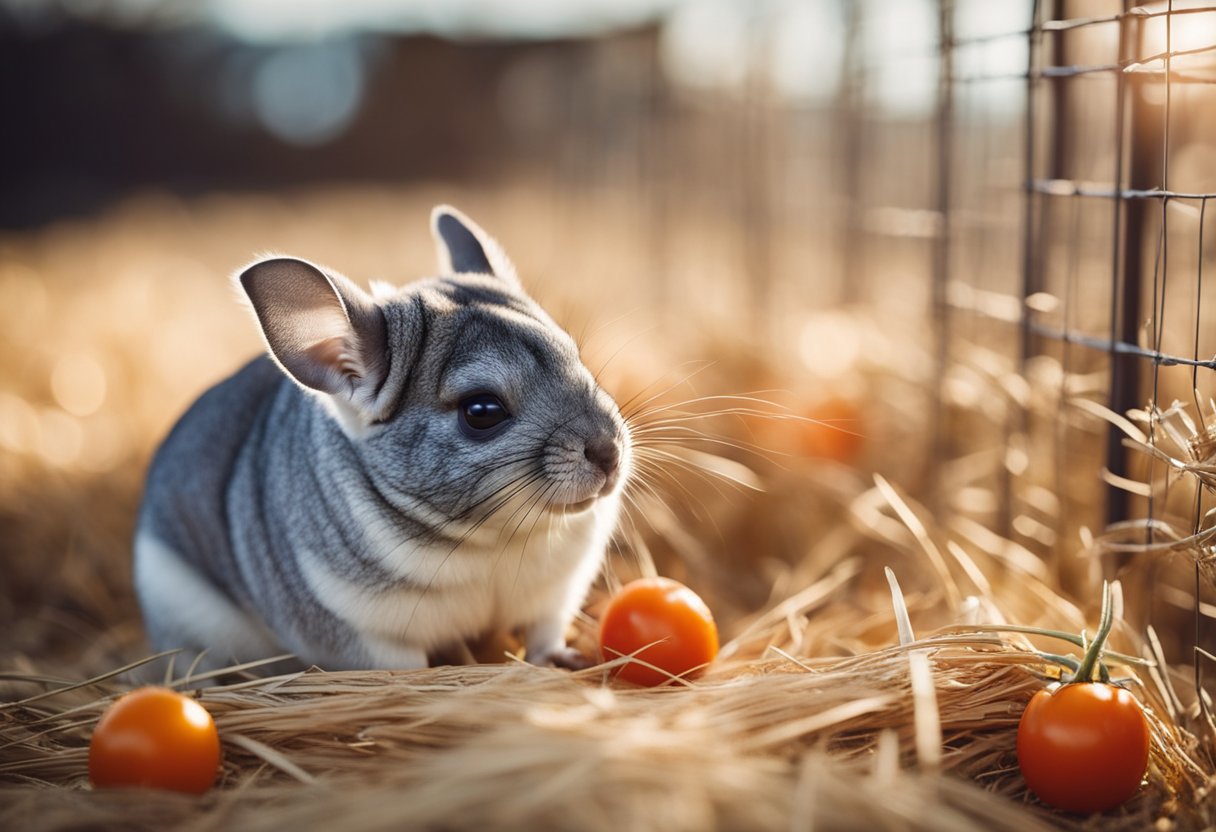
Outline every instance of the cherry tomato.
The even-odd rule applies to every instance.
[[[1020,720],[1017,736],[1018,761],[1026,784],[1044,802],[1062,810],[1081,813],[1099,812],[1116,807],[1136,793],[1147,768],[1150,742],[1149,728],[1140,705],[1131,693],[1113,685],[1097,682],[1082,682],[1045,689],[1033,695]]]
[[[220,745],[214,722],[206,709],[193,699],[166,688],[144,687],[122,696],[103,714],[93,733],[89,754],[89,776],[95,786],[145,786],[198,794],[206,792],[214,783],[220,758]]]
[[[609,661],[623,655],[635,655],[639,659],[664,670],[666,674],[637,663],[628,663],[618,669],[617,674],[621,679],[645,686],[657,686],[712,661],[719,648],[718,634],[711,612],[702,599],[686,586],[669,578],[657,577],[639,579],[626,585],[610,601],[602,616],[599,631],[600,648],[604,658]]]
[[[802,423],[801,451],[806,456],[814,458],[824,458],[847,464],[854,462],[860,453],[863,445],[861,410],[848,399],[832,396],[814,404],[804,416],[815,421]]]
[[[814,460],[829,459],[844,464],[853,464],[862,453],[865,443],[865,421],[862,408],[851,399],[831,394],[825,398],[792,406],[791,414],[802,418],[793,419],[777,418],[770,416],[753,416],[747,419],[749,440],[768,450]]]

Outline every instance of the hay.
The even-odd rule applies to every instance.
[[[1015,763],[1015,730],[1024,703],[1058,672],[1020,636],[973,623],[949,625],[904,646],[860,647],[878,631],[894,646],[898,625],[888,600],[862,590],[867,572],[854,561],[843,561],[798,592],[737,625],[719,660],[700,678],[654,691],[615,685],[604,666],[573,673],[508,662],[401,672],[307,672],[265,679],[232,672],[170,681],[197,696],[214,715],[225,749],[219,787],[204,799],[90,790],[85,777],[90,727],[110,701],[129,686],[120,674],[73,685],[16,673],[4,677],[0,740],[0,828],[227,828],[267,830],[297,826],[351,830],[462,828],[495,829],[921,829],[925,830],[1083,828],[1086,822],[1045,809],[1026,793]],[[1142,794],[1100,822],[1109,829],[1202,828],[1212,819],[1206,788],[1211,769],[1170,686],[1171,670],[1158,665],[1113,668],[1147,705],[1154,740],[1150,768]],[[857,496],[854,512],[888,499],[892,514],[910,518],[916,511],[887,484]],[[914,623],[939,616],[944,590],[906,598]],[[999,598],[970,595],[971,616],[999,622]],[[917,523],[910,547],[933,543],[942,530]],[[838,657],[816,657],[832,630]],[[1040,583],[1028,595],[1051,600],[1050,590]],[[1056,598],[1052,613],[1072,607]],[[945,568],[949,581],[966,570]]]
[[[225,745],[221,787],[205,799],[87,790],[84,777],[89,727],[122,686],[110,681],[6,707],[0,713],[1,827],[53,829],[88,827],[281,829],[301,825],[351,830],[451,828],[706,829],[971,829],[1035,829],[1069,822],[1027,800],[1013,756],[1014,730],[1026,699],[1043,684],[1043,661],[1003,638],[955,632],[907,645],[834,660],[779,658],[723,662],[689,686],[652,690],[613,687],[596,668],[573,674],[516,664],[447,667],[411,672],[313,672],[216,686],[188,685],[214,715]],[[1139,829],[1194,798],[1206,777],[1190,755],[1193,739],[1161,716],[1153,705],[1154,752],[1146,790],[1107,823],[1109,828]],[[940,733],[933,761],[917,760],[918,703],[909,669],[913,658],[927,658]]]

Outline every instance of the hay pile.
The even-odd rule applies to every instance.
[[[936,688],[914,693],[907,650],[892,650],[804,667],[787,660],[726,664],[693,687],[649,691],[603,687],[598,670],[574,675],[514,665],[455,667],[408,673],[312,673],[254,683],[200,688],[200,698],[215,716],[225,747],[222,789],[200,801],[172,797],[84,791],[88,727],[106,704],[93,690],[5,709],[4,759],[0,771],[29,785],[4,787],[0,824],[7,828],[64,828],[112,823],[131,830],[186,826],[280,830],[297,824],[346,830],[460,828],[499,829],[744,829],[969,828],[983,818],[999,829],[1030,829],[1047,819],[1039,809],[1018,806],[1020,787],[1012,762],[1012,734],[1023,702],[1040,683],[1030,670],[1035,657],[992,641],[948,639],[929,653]],[[945,743],[916,749],[917,702],[923,709],[938,704]],[[1153,779],[1171,792],[1190,784],[1167,763]],[[1148,805],[1133,808],[1127,829],[1142,821]],[[979,778],[980,788],[956,778]]]
[[[1190,536],[1185,519],[1158,517],[1179,533],[1154,550],[1125,529],[1094,536],[1075,558],[1075,533],[1038,547],[1032,534],[1011,540],[994,533],[1007,444],[1028,448],[1032,475],[1042,447],[1032,435],[995,437],[990,448],[957,456],[933,483],[922,480],[935,395],[959,437],[985,437],[1017,407],[1045,425],[1060,424],[1061,396],[1076,394],[1057,364],[1019,381],[1016,365],[973,350],[960,355],[940,388],[926,335],[860,314],[817,319],[836,338],[844,326],[866,348],[844,373],[864,418],[865,449],[849,465],[798,453],[800,421],[756,414],[754,402],[704,399],[651,411],[649,438],[662,454],[636,498],[620,546],[575,633],[575,644],[590,653],[599,606],[616,583],[652,570],[683,580],[703,595],[717,616],[725,641],[721,658],[700,678],[653,691],[612,683],[604,666],[576,673],[531,667],[503,655],[515,648],[508,638],[480,646],[479,663],[409,672],[321,672],[263,679],[238,670],[201,677],[164,659],[119,671],[145,654],[129,585],[129,532],[143,467],[153,442],[204,380],[179,371],[197,361],[200,342],[243,353],[229,299],[210,279],[232,257],[234,233],[255,241],[265,204],[205,207],[179,205],[7,244],[0,284],[40,288],[63,323],[4,310],[0,339],[17,338],[34,326],[100,356],[110,384],[108,407],[72,422],[85,440],[74,470],[0,448],[0,525],[6,573],[0,653],[0,829],[383,829],[926,830],[1076,828],[1199,830],[1213,824],[1211,737],[1177,633],[1145,631],[1135,613],[1160,600],[1156,584],[1124,579],[1126,622],[1116,625],[1111,648],[1151,660],[1146,666],[1112,666],[1150,710],[1154,748],[1145,789],[1123,808],[1090,820],[1052,812],[1027,795],[1015,762],[1015,729],[1026,700],[1058,673],[1034,649],[1061,652],[1061,642],[998,630],[1005,623],[1079,632],[1097,622],[1099,555],[1210,560],[1210,535]],[[149,673],[198,696],[215,717],[223,744],[223,776],[203,798],[89,789],[85,765],[91,727],[110,701]],[[623,401],[655,380],[635,377],[643,366],[680,366],[685,353],[717,360],[694,379],[703,392],[780,388],[794,414],[827,382],[767,351],[724,338],[717,342],[630,344],[601,338],[602,380]],[[433,194],[316,199],[286,230],[342,247],[359,219],[424,212]],[[0,415],[17,415],[46,432],[70,424],[43,404],[54,356],[3,366],[13,387],[0,398]],[[1031,532],[1073,523],[1078,489],[1057,487],[1053,504],[1048,479],[1015,483]],[[1128,436],[1183,463],[1171,480],[1176,503],[1191,505],[1180,478],[1211,474],[1207,453],[1165,430]],[[170,252],[203,250],[200,240],[213,240],[215,263],[192,264],[199,281],[181,297],[160,288]],[[918,640],[901,646],[883,566],[895,570]],[[704,469],[748,481],[750,465],[764,494],[735,489]],[[113,274],[121,262],[129,271],[116,283],[73,284],[76,274]],[[239,358],[207,348],[217,378]],[[89,313],[108,301],[123,309],[121,324]],[[185,334],[148,352],[169,321]],[[1090,442],[1100,447],[1105,423],[1086,416]],[[621,240],[621,229],[601,216],[604,240]],[[1068,467],[1096,493],[1091,468]],[[113,441],[105,458],[88,455],[106,435]],[[931,511],[910,495],[933,495]],[[301,251],[349,268],[339,257]],[[38,452],[55,464],[55,446]]]
[[[1189,731],[1168,670],[1159,665],[1137,677],[1130,668],[1115,667],[1149,707],[1154,743],[1147,786],[1122,809],[1088,822],[1044,809],[1025,793],[1014,755],[1015,728],[1026,700],[1057,672],[1016,635],[1006,637],[973,625],[947,626],[910,644],[896,647],[896,619],[879,592],[866,592],[867,568],[847,559],[795,594],[738,624],[719,661],[700,679],[653,691],[613,684],[602,666],[572,674],[513,662],[443,667],[411,672],[310,672],[266,679],[231,673],[191,678],[168,669],[170,685],[196,694],[215,717],[224,746],[223,776],[217,789],[204,798],[89,790],[85,773],[90,728],[111,699],[129,686],[112,676],[81,683],[6,673],[0,724],[0,828],[43,829],[281,828],[402,829],[869,829],[1204,828],[1213,818],[1206,789],[1212,764]],[[914,621],[937,617],[945,596],[963,592],[951,577],[950,589],[907,596]],[[1077,615],[1073,608],[1027,575],[1023,589],[1032,602]],[[999,598],[971,596],[964,604],[972,619],[999,620]],[[949,577],[991,564],[943,565]],[[914,513],[887,485],[899,513]],[[939,530],[920,528],[921,541],[930,543]],[[1115,645],[1125,649],[1135,641],[1125,630]],[[580,642],[585,644],[591,621],[582,620]],[[875,494],[867,491],[857,502],[872,505]]]

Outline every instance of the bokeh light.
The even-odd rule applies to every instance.
[[[101,408],[105,401],[107,389],[106,375],[99,362],[92,355],[77,353],[63,356],[55,364],[51,377],[51,387],[55,400],[67,413],[80,417],[91,415]]]
[[[349,40],[332,40],[282,48],[265,57],[255,70],[252,84],[254,108],[259,122],[274,136],[292,144],[308,146],[322,144],[342,134],[357,114],[362,97],[365,80],[360,52],[356,42]]]
[[[50,465],[62,468],[68,468],[76,463],[83,447],[84,437],[80,422],[70,415],[58,409],[44,408],[39,414],[39,432],[36,450]]]

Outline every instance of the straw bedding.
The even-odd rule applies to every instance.
[[[69,788],[8,788],[7,828],[121,820],[129,829],[200,820],[255,829],[338,823],[345,829],[414,828],[587,828],[591,829],[820,828],[966,828],[985,817],[997,828],[1022,829],[1040,812],[989,795],[1021,796],[1011,754],[1013,733],[1022,703],[1039,685],[1032,656],[995,643],[935,648],[929,655],[935,684],[922,706],[937,704],[945,744],[934,766],[902,771],[914,758],[917,697],[909,680],[908,650],[892,650],[805,668],[783,660],[726,666],[692,689],[618,690],[601,686],[598,671],[579,677],[521,666],[475,666],[410,673],[314,673],[266,682],[204,689],[201,699],[214,714],[226,747],[223,789],[202,803],[169,797],[140,798]],[[106,703],[91,696],[70,708],[71,697],[6,710],[6,738],[32,737],[5,752],[4,774],[34,784],[82,786],[88,726]],[[1167,794],[1194,785],[1178,765],[1158,755],[1153,780]],[[976,781],[987,792],[933,772],[934,767]]]
[[[225,747],[220,787],[200,800],[173,795],[93,791],[85,783],[90,728],[112,697],[129,687],[130,673],[80,684],[8,673],[0,721],[0,829],[335,828],[354,830],[460,828],[497,829],[869,829],[1204,828],[1212,817],[1206,790],[1211,763],[1190,732],[1165,668],[1113,668],[1149,706],[1154,746],[1145,790],[1119,811],[1088,822],[1049,811],[1026,794],[1013,755],[1016,725],[1026,700],[1057,673],[1019,637],[968,624],[945,626],[911,644],[897,646],[894,614],[881,591],[866,592],[867,570],[849,560],[832,567],[799,592],[738,623],[720,661],[699,678],[652,691],[612,683],[602,666],[571,674],[512,661],[403,672],[310,672],[266,679],[235,672],[193,678],[183,669],[164,668],[172,685],[195,693],[214,715]],[[942,592],[908,594],[912,621],[935,619],[944,605]],[[968,602],[971,617],[995,622],[1000,601],[992,596]],[[592,620],[581,620],[577,643],[587,646]],[[1046,586],[1026,586],[1033,598],[1052,599]],[[1124,628],[1119,648],[1132,642]]]

